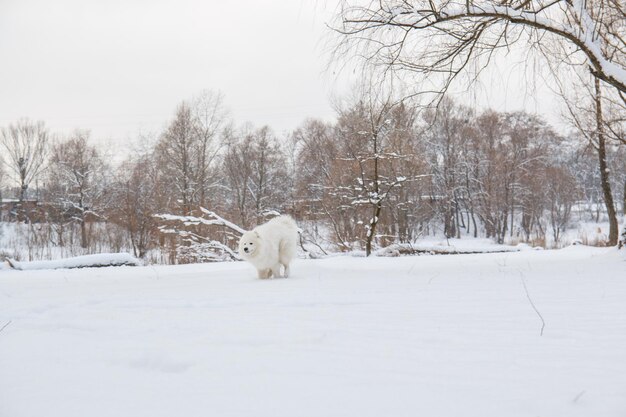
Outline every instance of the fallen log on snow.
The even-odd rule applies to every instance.
[[[393,244],[389,246],[375,251],[375,256],[388,257],[414,255],[443,255],[466,254],[482,254],[489,253],[518,252],[521,250],[531,248],[521,245],[515,247],[502,245],[498,245],[477,247],[460,247],[439,245],[427,244],[418,245],[402,244]]]
[[[10,267],[17,270],[33,270],[56,269],[84,268],[118,266],[138,266],[142,264],[139,260],[127,253],[106,253],[102,254],[87,255],[57,260],[34,261],[28,262],[22,262],[11,259],[6,259]]]

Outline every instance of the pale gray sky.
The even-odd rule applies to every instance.
[[[249,121],[257,125],[268,124],[278,132],[292,130],[307,117],[334,118],[329,98],[338,89],[347,90],[347,82],[337,82],[332,72],[325,71],[329,57],[324,53],[328,22],[336,6],[334,0],[162,0],[0,0],[0,127],[22,117],[45,121],[53,132],[66,133],[76,128],[90,128],[94,140],[121,142],[142,132],[159,132],[171,118],[178,103],[208,88],[224,92],[226,104],[237,124]],[[479,91],[474,102],[501,110],[514,110],[522,107],[545,114],[553,120],[543,100],[535,101],[518,87],[510,88],[508,76],[495,72]]]
[[[329,96],[335,85],[332,75],[324,71],[327,61],[322,40],[331,7],[322,1],[300,0],[240,0],[236,2],[196,0],[0,0],[0,126],[22,117],[44,120],[53,131],[69,131],[75,128],[90,128],[95,138],[122,138],[133,135],[140,130],[160,130],[171,117],[178,103],[205,89],[221,90],[236,122],[250,121],[257,125],[268,124],[279,131],[293,128],[308,116],[333,117]]]

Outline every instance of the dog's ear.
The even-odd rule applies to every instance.
[[[254,235],[255,234],[257,238],[260,238],[260,236],[257,231],[254,231]]]

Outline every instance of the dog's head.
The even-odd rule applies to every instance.
[[[241,236],[239,243],[239,253],[244,259],[251,258],[260,250],[261,239],[259,235],[256,231],[248,231]]]

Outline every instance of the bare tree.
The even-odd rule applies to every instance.
[[[126,230],[136,257],[144,258],[150,248],[154,247],[158,235],[157,222],[153,215],[164,208],[164,196],[170,185],[161,176],[152,152],[135,157],[131,157],[122,163],[117,171],[112,188],[112,198],[116,201],[109,214],[110,220],[120,225]]]
[[[331,173],[333,162],[337,154],[337,145],[334,140],[333,133],[333,125],[319,120],[309,119],[293,132],[291,139],[294,144],[295,163],[299,168],[293,173],[296,178],[295,185],[297,198],[304,201],[308,206],[308,215],[321,214],[316,207],[316,203],[320,203],[323,196],[324,184],[332,180]]]
[[[46,168],[47,155],[48,151],[49,133],[42,121],[32,122],[27,119],[22,119],[14,124],[10,124],[7,128],[2,128],[0,132],[0,148],[3,152],[3,161],[9,176],[19,187],[19,197],[20,203],[24,201],[31,183],[40,177]]]
[[[382,241],[392,241],[401,229],[404,239],[409,234],[407,220],[408,195],[401,193],[407,183],[413,181],[417,175],[413,145],[415,116],[411,108],[378,90],[361,89],[349,100],[338,105],[338,121],[332,129],[320,123],[308,123],[298,131],[296,136],[300,143],[298,147],[299,176],[297,188],[300,193],[309,193],[309,203],[330,223],[336,242],[344,250],[350,249],[353,243],[362,243],[367,255],[371,254],[376,244]]]
[[[356,177],[353,184],[354,195],[350,204],[354,206],[368,206],[371,214],[365,223],[365,243],[366,257],[371,254],[383,206],[393,189],[403,183],[407,178],[403,176],[389,177],[387,172],[383,172],[383,164],[386,159],[395,159],[403,157],[388,150],[387,144],[390,134],[395,128],[391,114],[394,108],[394,104],[390,98],[380,101],[374,94],[365,94],[355,105],[340,113],[340,118],[338,129],[346,145],[347,154],[344,158],[354,164]]]
[[[578,188],[573,176],[570,175],[564,168],[556,166],[550,166],[545,169],[544,176],[546,180],[546,195],[548,202],[550,224],[553,232],[553,236],[555,247],[560,241],[561,235],[568,225],[571,215],[571,210],[574,203],[578,197]]]
[[[573,82],[556,81],[557,90],[566,105],[566,118],[571,124],[588,142],[596,152],[599,170],[601,190],[609,221],[609,235],[608,244],[615,245],[618,241],[618,227],[617,214],[611,182],[611,172],[609,168],[609,162],[611,150],[611,143],[623,146],[626,141],[623,131],[626,124],[626,106],[615,101],[611,96],[607,97],[599,79],[579,73],[577,78]]]
[[[425,147],[430,163],[433,188],[433,201],[443,219],[444,227],[444,233],[446,237],[460,237],[460,218],[459,214],[462,202],[462,196],[468,192],[464,187],[466,180],[463,174],[463,167],[467,153],[463,146],[467,141],[472,124],[473,112],[468,107],[456,105],[452,100],[444,98],[437,112],[429,111],[424,114],[424,120],[426,124],[423,140],[427,142]]]
[[[196,131],[191,109],[187,103],[182,103],[178,108],[174,119],[162,135],[156,149],[159,166],[165,176],[171,178],[172,192],[173,199],[170,204],[184,214],[190,214],[196,195],[197,187],[196,176],[197,172],[196,159]]]
[[[601,178],[602,188],[610,226],[608,244],[615,245],[618,243],[618,227],[617,216],[609,177],[610,173],[607,161],[606,139],[604,118],[602,108],[602,93],[599,78],[594,79],[595,95],[594,99],[595,103],[595,116],[596,128],[597,148]]]
[[[198,189],[196,201],[201,206],[207,206],[209,190],[216,185],[218,176],[213,172],[216,159],[223,145],[220,135],[228,117],[228,113],[224,106],[224,99],[222,93],[205,90],[191,100],[191,110],[194,123],[195,138],[196,177],[196,181]]]
[[[170,178],[174,187],[173,198],[169,203],[173,208],[177,206],[180,213],[190,214],[194,208],[208,203],[208,192],[211,187],[218,185],[213,171],[217,156],[222,145],[220,136],[220,132],[226,120],[227,113],[223,105],[223,98],[221,94],[205,91],[188,102],[184,102],[179,105],[174,118],[161,136],[156,148],[156,156],[159,160],[159,167],[164,176]]]
[[[87,220],[99,220],[103,215],[108,202],[107,187],[107,167],[96,148],[88,144],[89,132],[77,130],[68,140],[56,144],[52,147],[49,174],[49,188],[56,203],[61,207],[61,217],[71,219],[80,225],[81,237],[81,247],[86,249],[89,245],[89,237],[87,229]]]
[[[248,187],[252,176],[252,152],[251,145],[253,141],[252,133],[248,131],[244,133],[231,130],[226,134],[227,149],[223,158],[224,184],[223,188],[228,194],[232,209],[237,213],[236,222],[248,230],[252,224],[251,217],[250,195]]]
[[[286,202],[290,195],[287,166],[288,167],[287,159],[283,148],[269,126],[264,126],[254,131],[254,141],[252,145],[252,172],[251,181],[248,187],[251,195],[257,217],[257,223],[261,223],[267,212],[280,211]]]
[[[237,221],[243,228],[250,228],[254,222],[262,222],[264,216],[268,211],[281,210],[291,193],[287,186],[287,159],[281,146],[268,126],[253,130],[251,126],[246,126],[238,130],[232,130],[226,135],[227,147],[223,161],[223,189],[231,194],[232,208],[238,213]]]

